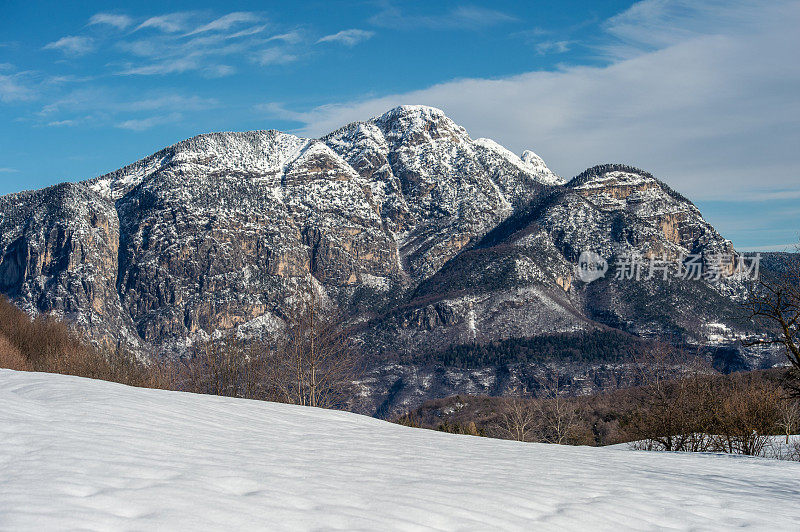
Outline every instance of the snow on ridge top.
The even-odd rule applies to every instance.
[[[547,184],[554,185],[564,185],[567,180],[551,171],[542,158],[531,150],[525,150],[520,157],[521,161],[525,164],[527,168],[540,175],[540,179]]]
[[[180,166],[189,171],[198,166],[204,166],[216,171],[228,170],[232,171],[268,174],[282,171],[309,141],[304,138],[274,130],[256,130],[245,132],[218,132],[201,134],[179,142],[120,169],[87,182],[90,188],[106,199],[117,200],[147,179],[167,167]]]
[[[435,107],[423,105],[400,105],[389,110],[376,118],[386,120],[399,115],[415,115],[427,118],[447,118],[443,110]]]
[[[521,160],[528,164],[536,166],[544,164],[544,161],[540,156],[534,152],[530,150],[524,150],[520,157]]]
[[[511,161],[521,166],[523,162],[518,156],[503,146],[492,139],[486,138],[478,138],[473,140],[473,144],[486,148],[502,155]]]
[[[283,169],[288,175],[298,168],[302,168],[307,164],[314,165],[322,163],[325,168],[320,168],[314,173],[318,175],[336,176],[344,173],[350,178],[358,178],[359,174],[337,153],[324,142],[319,140],[310,140],[299,149],[286,164]]]
[[[223,133],[213,133],[197,136],[176,145],[175,161],[202,165],[218,171],[225,170],[260,173],[272,173],[279,172],[308,145],[309,140],[275,130],[263,130],[238,133],[229,132]]]
[[[632,186],[655,182],[654,180],[636,173],[621,171],[613,171],[605,173],[575,187],[577,189],[603,188],[603,187],[616,185],[621,186]]]
[[[339,149],[345,150],[354,148],[358,145],[362,146],[368,146],[383,152],[388,152],[388,148],[386,139],[381,129],[373,122],[353,122],[342,127],[320,138],[320,140],[331,146],[335,146]]]
[[[586,170],[568,182],[566,186],[575,189],[584,190],[597,189],[615,185],[628,186],[655,185],[664,193],[676,201],[699,213],[697,207],[687,198],[673,189],[664,182],[656,178],[650,173],[635,167],[623,164],[604,164],[595,166]]]
[[[447,117],[441,109],[420,105],[403,105],[393,108],[382,115],[369,120],[381,128],[388,137],[417,140],[424,139],[431,140],[444,137],[460,142],[470,140],[466,130]]]
[[[380,115],[371,118],[367,120],[354,121],[344,125],[320,137],[320,140],[328,141],[333,138],[339,138],[364,132],[365,128],[376,127],[381,131],[385,130],[385,126],[398,123],[405,127],[422,124],[426,122],[441,122],[445,121],[453,127],[461,130],[466,134],[465,130],[453,122],[441,109],[423,105],[401,105],[393,108]]]
[[[660,183],[652,174],[638,168],[624,164],[611,163],[594,166],[584,171],[569,181],[569,186],[576,188],[595,182],[599,182],[603,181],[608,182],[614,179],[622,179],[630,181],[646,182],[648,181]]]
[[[541,183],[548,185],[563,185],[565,180],[551,171],[546,165],[543,160],[531,151],[525,151],[522,157],[518,156],[492,139],[484,138],[478,138],[471,142],[475,145],[482,147],[493,152],[532,176]]]

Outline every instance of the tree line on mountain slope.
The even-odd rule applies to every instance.
[[[437,364],[449,367],[477,369],[482,367],[562,361],[590,363],[599,362],[609,363],[614,362],[630,361],[652,349],[655,343],[617,330],[542,335],[528,338],[512,338],[484,343],[471,343],[454,345],[438,352],[418,353],[405,357],[401,361],[420,365]]]

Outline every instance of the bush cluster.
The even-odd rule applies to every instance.
[[[106,349],[91,345],[63,322],[51,316],[43,315],[33,319],[0,295],[0,368],[19,370],[66,374],[116,382],[133,386],[153,388],[171,388],[173,383],[171,376],[164,366],[154,363],[141,361],[123,349]]]

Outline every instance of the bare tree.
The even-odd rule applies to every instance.
[[[533,406],[531,400],[527,400],[522,398],[513,397],[505,399],[502,407],[501,412],[495,427],[500,436],[509,439],[520,441],[531,441],[536,430],[537,426],[538,409]]]
[[[581,425],[581,417],[577,407],[577,403],[564,397],[563,384],[563,378],[558,370],[550,378],[539,379],[540,397],[533,402],[538,414],[537,419],[537,439],[546,443],[563,444],[574,443],[577,439],[577,432]]]
[[[323,305],[309,275],[307,282],[300,284],[297,294],[297,308],[288,316],[284,338],[273,349],[269,360],[268,383],[277,400],[303,405],[327,408],[342,407],[351,395],[358,368],[356,352],[352,345],[344,320],[337,310]]]
[[[785,435],[785,443],[789,445],[791,436],[796,434],[800,428],[800,401],[796,400],[790,400],[785,403],[778,421],[778,426],[782,434]]]
[[[744,345],[782,345],[792,369],[788,373],[788,387],[793,395],[800,397],[800,261],[795,258],[788,258],[782,263],[783,269],[775,278],[762,277],[751,287],[746,305],[750,318],[770,330],[768,337],[743,341]]]
[[[740,379],[727,381],[715,391],[712,409],[714,414],[713,423],[713,434],[714,450],[734,454],[761,456],[770,442],[781,417],[781,391],[774,383],[744,376]]]
[[[12,369],[20,371],[25,371],[29,369],[28,361],[22,353],[0,332],[0,368]]]

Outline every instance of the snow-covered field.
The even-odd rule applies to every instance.
[[[0,370],[0,529],[5,530],[150,530],[272,530],[339,529],[394,530],[515,529],[519,530],[728,529],[745,526],[773,530],[800,530],[800,464],[734,456],[673,454],[527,444],[411,429],[352,414],[277,404],[134,388],[73,377]]]

